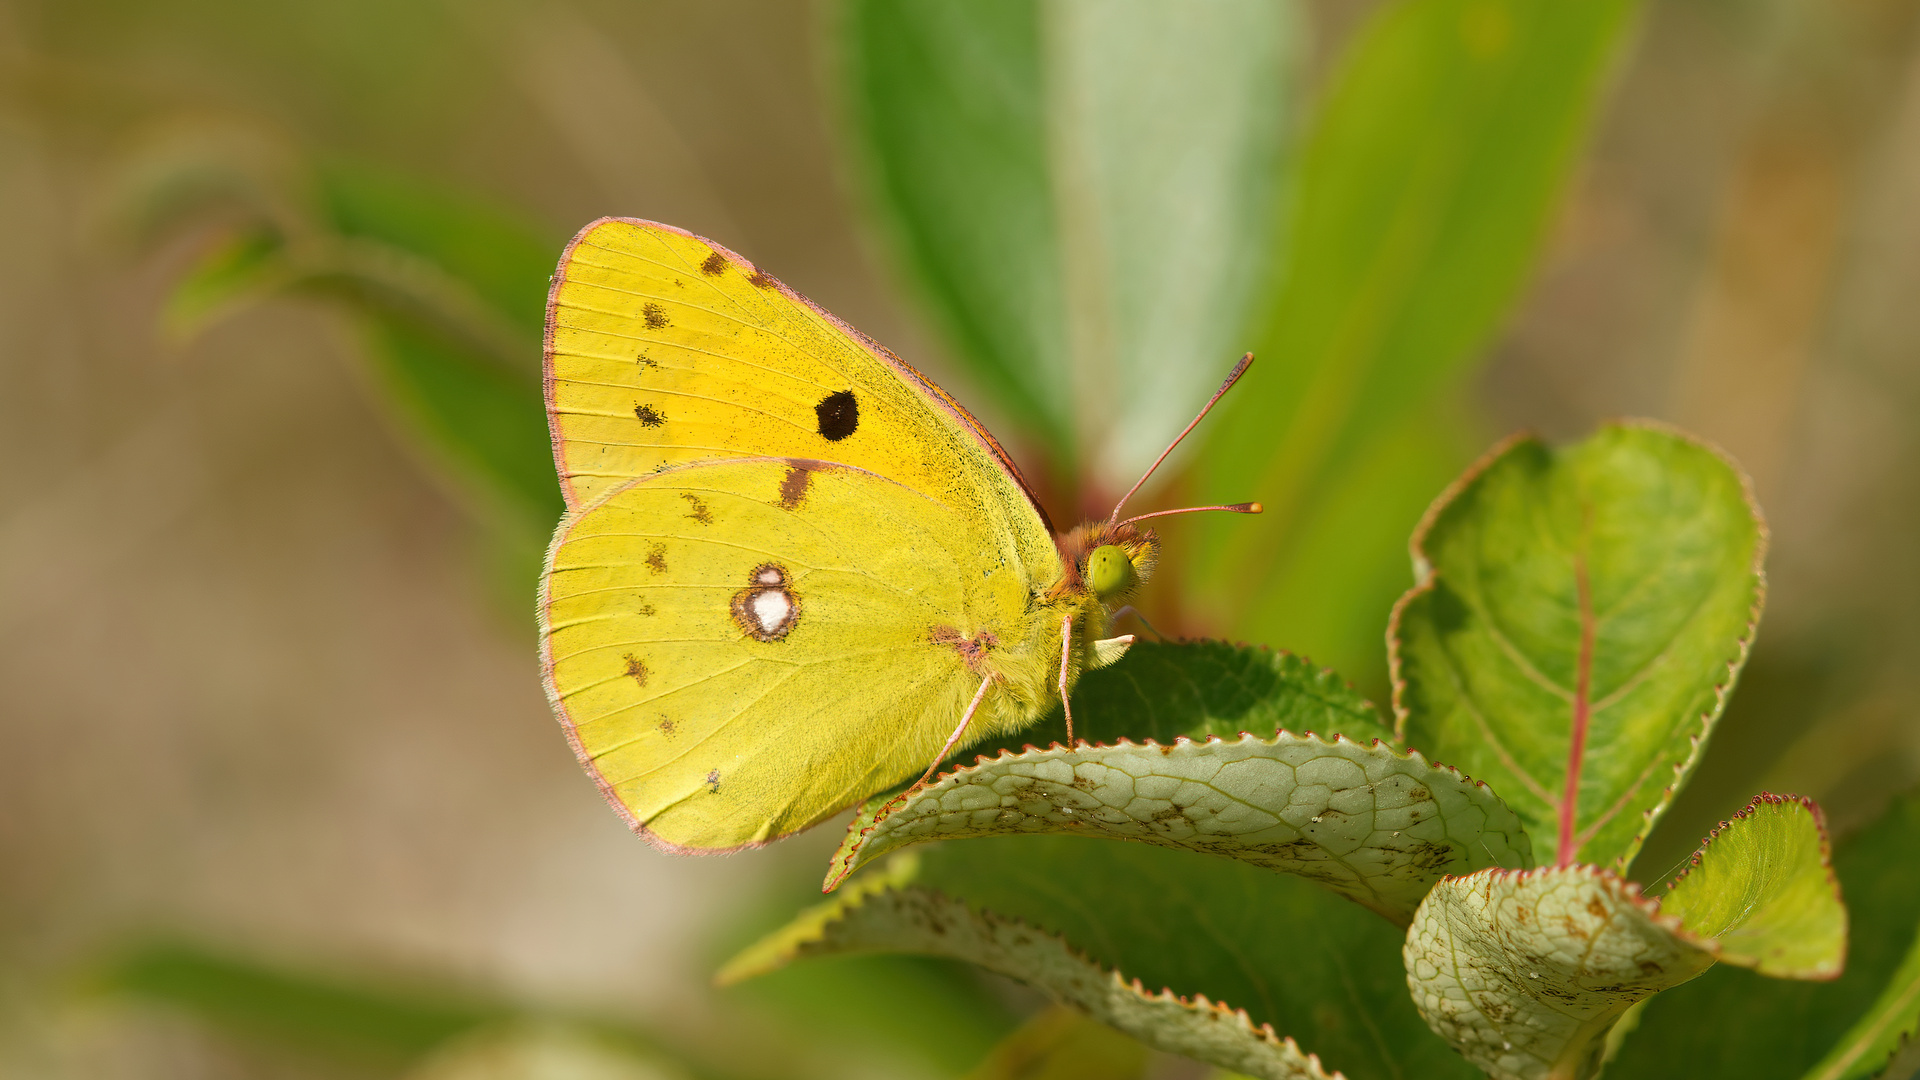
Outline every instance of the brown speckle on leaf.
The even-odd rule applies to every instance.
[[[670,321],[664,307],[658,303],[650,302],[644,305],[643,310],[645,325],[650,329],[661,329],[670,325]]]
[[[703,273],[709,276],[718,276],[725,270],[728,264],[726,258],[717,252],[709,254],[707,259],[703,261],[700,268]]]
[[[1609,909],[1597,896],[1586,905],[1587,911],[1597,919],[1606,920],[1609,916]]]

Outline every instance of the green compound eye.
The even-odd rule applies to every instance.
[[[1098,596],[1104,599],[1123,591],[1137,583],[1138,577],[1130,560],[1121,548],[1114,545],[1105,545],[1095,549],[1088,557],[1086,567],[1086,581]]]

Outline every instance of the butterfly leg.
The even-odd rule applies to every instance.
[[[966,710],[959,724],[936,755],[926,771],[916,783],[916,787],[924,783],[930,778],[968,726],[981,703],[988,688],[993,683],[993,676],[989,675],[985,679]]]
[[[1063,617],[1062,632],[1062,655],[1058,683],[1058,689],[1063,707],[1068,745],[1074,745],[1073,728],[1068,687],[1068,674],[1072,640],[1072,615]]]

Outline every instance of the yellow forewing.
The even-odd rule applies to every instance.
[[[1058,649],[1037,641],[1059,623],[1030,605],[1033,582],[1014,537],[927,493],[860,469],[821,462],[760,457],[669,468],[613,488],[563,522],[550,555],[541,614],[548,686],[577,750],[610,798],[654,841],[683,850],[720,850],[758,843],[796,831],[928,766],[982,681],[980,661],[955,642],[992,640],[993,655]],[[1039,704],[990,699],[968,740],[1030,722]]]
[[[570,506],[583,506],[609,488],[667,465],[738,456],[782,456],[828,460],[867,469],[973,516],[981,527],[1012,532],[1030,561],[1051,545],[1051,532],[1004,451],[965,410],[917,372],[724,247],[666,226],[632,219],[604,219],[582,230],[563,257],[550,296],[547,348],[548,403],[562,485]]]

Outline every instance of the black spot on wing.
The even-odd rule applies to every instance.
[[[836,442],[851,436],[857,429],[859,420],[857,400],[851,391],[840,391],[827,395],[815,407],[819,434],[828,440]]]
[[[650,405],[638,404],[633,410],[636,417],[644,426],[651,428],[662,426],[666,421],[665,415]]]
[[[650,302],[644,305],[643,312],[645,324],[649,329],[661,329],[670,325],[670,321],[666,312],[661,304]]]

